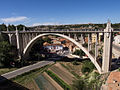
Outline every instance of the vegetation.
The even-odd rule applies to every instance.
[[[73,81],[72,89],[75,90],[99,90],[101,85],[102,81],[100,81],[100,76],[97,72],[93,72],[88,75],[86,76],[83,76],[77,80]]]
[[[85,80],[80,79],[78,80],[73,81],[72,90],[86,90],[86,87],[85,89],[86,85],[84,81]]]
[[[33,70],[30,71],[20,75],[16,77],[11,79],[13,81],[25,86],[26,84],[30,82],[33,78],[37,77],[40,73],[44,72],[45,70],[51,66],[52,65],[46,65],[48,66],[44,66],[44,67]]]
[[[43,41],[46,42],[50,43],[51,44],[52,43],[50,38],[48,36],[44,38]]]
[[[14,62],[16,57],[16,52],[13,52],[13,49],[16,50],[16,48],[10,45],[7,39],[6,40],[6,35],[0,35],[0,67],[9,67],[11,62]]]
[[[70,90],[70,86],[67,84],[61,79],[51,71],[49,70],[47,70],[46,73],[56,81],[64,90]]]
[[[0,71],[0,75],[1,75],[8,72],[16,70],[18,68],[1,68]]]
[[[80,48],[80,50],[76,50],[73,54],[78,55],[81,57],[86,55],[85,54]]]
[[[86,60],[87,61],[83,61],[82,69],[81,70],[83,74],[87,74],[93,71],[95,68],[94,64],[90,61]]]
[[[80,64],[76,61],[78,60],[74,60],[72,63],[74,64],[72,65],[78,65]]]
[[[120,68],[117,70],[120,71]]]

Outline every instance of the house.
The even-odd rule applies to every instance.
[[[50,52],[55,52],[62,51],[63,50],[63,46],[60,44],[46,44],[45,46],[45,44],[42,46]]]

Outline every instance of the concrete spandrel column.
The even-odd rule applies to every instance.
[[[69,32],[69,37],[71,37],[70,33]]]
[[[23,31],[26,31],[25,28],[26,27],[23,27]]]
[[[12,38],[13,34],[8,34],[9,38],[9,41],[11,45],[12,43]],[[7,26],[7,31],[9,31],[8,27]]]
[[[18,28],[17,30],[17,25],[16,28],[16,35],[17,45],[18,55],[19,59],[21,59],[20,46],[19,33]]]
[[[88,33],[88,53],[90,50],[90,35]]]
[[[89,34],[90,38],[89,36],[89,44],[90,42],[89,47],[90,52],[92,49],[92,39],[91,34]]]
[[[81,36],[81,40],[83,45],[85,43],[84,39],[84,35],[82,33]]]
[[[108,21],[106,29],[104,29],[104,41],[103,54],[102,67],[102,71],[103,73],[107,73],[110,69],[111,67],[112,53],[112,35],[113,27],[112,29],[110,21]]]
[[[88,34],[88,51],[91,51],[91,34]]]
[[[74,38],[77,42],[77,36],[78,35],[74,34]]]
[[[25,37],[25,33],[22,34],[23,44],[23,51],[26,45]]]
[[[96,38],[95,47],[95,61],[97,59],[98,53],[98,34],[96,34]]]

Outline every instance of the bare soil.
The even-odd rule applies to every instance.
[[[38,86],[37,85],[33,79],[32,81],[26,84],[26,88],[27,88],[31,90],[40,90]]]
[[[79,62],[78,61],[79,65],[73,65],[72,62],[60,62],[60,63],[65,65],[67,68],[69,72],[73,72],[80,76],[82,76],[81,67],[82,69],[82,64],[83,63]]]
[[[43,74],[48,81],[58,90],[63,90],[63,88],[56,82],[46,73],[44,72]]]
[[[50,66],[50,70],[60,77],[60,78],[68,84],[71,85],[73,80],[75,80],[75,78],[70,72],[69,73],[67,69],[63,67],[58,63],[57,63],[51,67]]]

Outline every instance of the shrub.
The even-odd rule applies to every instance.
[[[56,81],[64,90],[70,90],[69,84],[68,86],[62,79],[61,79],[51,71],[47,70],[46,73]]]
[[[81,71],[82,71],[83,74],[89,73],[91,70],[89,67],[82,67]]]
[[[84,73],[85,75],[85,73],[89,73],[93,71],[94,68],[95,70],[95,68],[94,64],[90,61],[86,60],[87,61],[83,61],[83,65],[81,70],[83,74]]]
[[[75,60],[71,63],[74,65],[79,65],[79,63]]]

